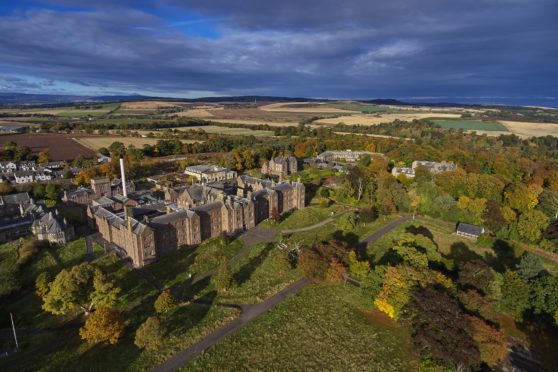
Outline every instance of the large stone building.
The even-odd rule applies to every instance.
[[[74,236],[74,227],[68,224],[65,218],[59,218],[57,211],[55,213],[51,212],[45,214],[40,218],[34,220],[31,226],[31,230],[38,240],[42,240],[49,241],[50,243],[62,246],[68,243]]]
[[[219,182],[236,179],[237,173],[234,171],[226,168],[213,165],[197,165],[186,167],[184,172],[185,174],[195,178],[202,183],[206,183]]]
[[[440,162],[430,161],[414,161],[412,164],[412,169],[416,169],[420,166],[426,167],[429,172],[436,174],[456,169],[456,164],[452,162],[448,162],[444,161]]]
[[[249,229],[272,215],[274,209],[281,213],[296,209],[304,208],[305,188],[301,182],[285,182],[279,183],[240,176],[239,181],[238,195],[230,194],[204,186],[192,186],[168,189],[165,194],[167,204],[165,208],[147,210],[128,206],[124,208],[124,212],[116,210],[110,205],[97,205],[88,207],[88,215],[92,223],[107,241],[123,249],[137,268],[153,262],[156,258],[185,246],[197,245],[205,240],[225,234],[235,234]]]
[[[270,160],[265,162],[262,167],[261,172],[263,174],[275,175],[276,176],[285,177],[292,174],[297,172],[298,168],[298,164],[297,159],[293,156],[288,157],[275,157]]]
[[[331,151],[326,151],[318,155],[317,159],[322,162],[338,161],[351,162],[356,162],[362,157],[366,155],[373,156],[379,156],[384,157],[384,154],[371,152],[367,151],[339,150],[333,150]]]
[[[117,178],[111,182],[108,177],[97,177],[95,178],[91,178],[91,188],[85,188],[83,187],[73,191],[65,191],[62,200],[65,202],[69,202],[87,205],[91,204],[93,200],[103,197],[111,197],[123,194],[121,181]],[[136,188],[134,182],[127,182],[126,187],[127,193],[135,192]]]

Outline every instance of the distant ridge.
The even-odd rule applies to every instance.
[[[36,105],[45,106],[67,104],[105,102],[134,101],[150,100],[179,102],[248,103],[255,102],[259,103],[264,102],[316,102],[341,101],[345,99],[333,99],[298,97],[266,96],[225,96],[211,97],[189,98],[157,97],[138,95],[91,96],[71,95],[33,94],[4,92],[0,92],[0,106],[29,106]],[[484,103],[434,102],[406,101],[388,98],[378,98],[376,99],[360,99],[346,100],[364,103],[383,105],[403,106],[458,107],[525,107],[530,105],[523,105],[515,103],[500,104],[492,103]],[[546,107],[546,109],[557,109],[550,107]]]

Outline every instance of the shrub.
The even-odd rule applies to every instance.
[[[149,351],[154,351],[158,349],[164,342],[166,334],[166,328],[162,322],[156,317],[149,317],[145,322],[140,325],[136,332],[134,341],[135,345],[140,348],[145,349]]]
[[[158,314],[162,314],[167,313],[173,310],[176,306],[176,301],[174,297],[169,289],[163,290],[154,303],[155,310]]]

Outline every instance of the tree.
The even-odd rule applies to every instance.
[[[145,349],[149,351],[155,351],[164,343],[167,331],[163,323],[156,317],[149,317],[145,322],[140,325],[136,332],[134,341],[135,345],[140,348]]]
[[[539,273],[543,271],[544,269],[542,262],[538,256],[529,252],[525,252],[521,257],[521,259],[517,267],[517,271],[519,275],[524,281],[528,281],[536,277]]]
[[[233,275],[227,260],[226,257],[221,257],[217,272],[214,277],[214,284],[218,291],[222,292],[226,292],[232,287],[233,283]]]
[[[56,185],[57,184],[49,183],[48,183],[45,188],[45,195],[47,199],[53,200],[57,200],[58,198],[58,189]]]
[[[507,269],[503,276],[503,282],[501,290],[502,293],[500,301],[500,306],[501,310],[514,316],[518,320],[522,320],[524,311],[530,307],[530,290],[529,285],[520,278],[517,272]]]
[[[359,281],[364,281],[370,272],[370,263],[367,261],[359,261],[356,255],[355,251],[349,252],[347,260],[349,268],[349,271],[352,277],[353,278]]]
[[[50,162],[52,161],[52,157],[49,152],[40,152],[38,155],[37,162],[40,163],[45,163]]]
[[[551,315],[558,310],[558,279],[547,273],[536,278],[532,281],[531,302],[532,307],[535,314],[541,314],[545,313]]]
[[[5,261],[7,262],[0,262],[0,298],[9,294],[19,289],[20,287],[20,283],[17,277],[18,269],[18,264],[12,263]]]
[[[45,186],[42,184],[38,183],[33,186],[33,191],[32,191],[34,199],[43,199],[45,195]]]
[[[542,233],[548,226],[548,218],[543,212],[536,210],[530,210],[520,215],[517,226],[517,230],[520,236],[524,239],[531,242],[538,242],[542,237]]]
[[[473,313],[477,313],[484,319],[492,322],[493,323],[497,323],[498,319],[498,314],[495,309],[492,302],[488,296],[483,296],[481,293],[474,289],[468,289],[465,291],[459,291],[458,297],[463,306],[468,310]]]
[[[347,268],[336,258],[333,258],[330,262],[327,272],[326,276],[326,280],[329,282],[336,283],[340,282],[344,279],[347,272]]]
[[[547,217],[552,218],[558,218],[558,191],[551,189],[544,189],[539,198],[539,204],[537,205],[537,209],[543,212]]]
[[[47,271],[42,271],[37,277],[35,282],[35,286],[37,295],[41,298],[45,297],[49,290],[49,284],[51,280],[51,276],[50,275]]]
[[[484,294],[488,294],[490,286],[494,278],[490,268],[482,259],[473,259],[475,260],[465,261],[459,264],[459,277],[458,281],[461,286],[469,286],[475,288]]]
[[[504,195],[504,199],[507,205],[516,210],[520,212],[526,212],[530,209],[533,209],[538,203],[538,195],[534,191],[530,189],[526,186],[520,183],[515,183],[505,189]]]
[[[334,240],[326,242],[318,243],[309,248],[302,250],[298,258],[298,266],[309,279],[315,282],[327,281],[330,268],[334,271],[340,272],[346,269],[342,269],[338,266],[340,265],[344,267],[349,253],[348,245],[345,242]]]
[[[481,319],[477,317],[469,315],[465,315],[472,325],[472,329],[471,336],[476,342],[479,348],[481,359],[489,366],[494,368],[499,363],[503,361],[507,355],[508,351],[508,345],[507,338],[503,330],[492,327]]]
[[[506,226],[507,222],[504,216],[500,207],[496,201],[492,200],[488,200],[486,204],[486,208],[484,212],[482,217],[486,226],[494,232],[498,231]]]
[[[113,157],[124,157],[126,149],[124,144],[121,142],[116,141],[111,144],[108,148],[108,149]]]
[[[101,343],[116,344],[124,332],[124,322],[121,313],[117,310],[105,307],[100,307],[86,319],[85,325],[81,328],[79,332],[82,339],[95,344]]]
[[[417,288],[413,291],[411,301],[405,306],[403,316],[411,325],[413,341],[415,348],[423,357],[430,356],[437,361],[449,365],[462,364],[467,367],[479,366],[481,359],[481,355],[476,341],[469,335],[473,334],[473,325],[465,316],[458,302],[446,294],[429,286],[425,288]]]
[[[163,290],[154,303],[154,309],[158,314],[162,314],[167,313],[173,310],[177,306],[176,301],[174,297],[169,289]]]
[[[121,288],[116,287],[113,282],[108,280],[103,272],[97,267],[90,263],[83,263],[68,269],[61,270],[49,286],[48,292],[44,298],[43,309],[53,314],[60,315],[66,314],[77,307],[83,310],[86,315],[89,315],[92,310],[98,306],[110,306],[114,304]]]

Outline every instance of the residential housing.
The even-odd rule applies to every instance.
[[[413,168],[403,167],[394,167],[391,172],[394,177],[398,177],[401,175],[403,175],[408,178],[414,178],[415,176],[415,171]]]
[[[452,162],[448,162],[444,161],[440,162],[430,161],[421,161],[417,160],[412,163],[412,169],[416,169],[417,167],[422,166],[426,167],[431,173],[437,174],[442,172],[454,170],[456,168],[456,164]]]

